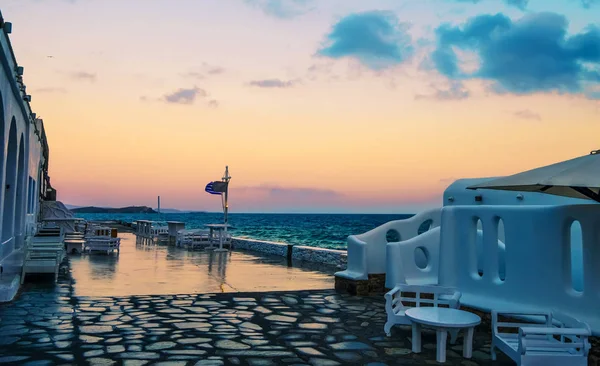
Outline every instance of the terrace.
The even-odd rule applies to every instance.
[[[412,365],[435,364],[435,332],[423,332],[423,353],[411,353],[411,327],[394,327],[391,337],[386,337],[383,328],[386,318],[383,296],[356,297],[335,292],[333,274],[336,268],[304,263],[288,263],[286,259],[235,250],[229,253],[189,252],[178,248],[136,240],[132,234],[120,234],[122,241],[120,255],[71,255],[65,263],[56,286],[41,280],[26,284],[14,302],[0,306],[0,363],[62,364],[145,364],[167,361],[171,364],[209,365],[238,364],[258,365],[285,364],[334,365],[343,364],[390,364]],[[494,362],[490,361],[489,350],[491,339],[488,325],[483,324],[476,328],[473,357],[468,360],[462,357],[462,337],[448,348],[447,365],[513,365],[503,354]]]

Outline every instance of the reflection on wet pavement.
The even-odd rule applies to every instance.
[[[319,289],[332,289],[334,284],[333,275],[337,268],[331,266],[294,263],[294,267],[288,266],[286,258],[240,251],[218,252],[200,250],[191,251],[150,241],[128,233],[122,233],[120,254],[70,255],[75,296],[115,296],[167,294],[214,293],[220,292],[281,291]]]

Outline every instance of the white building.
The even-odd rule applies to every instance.
[[[31,96],[27,94],[23,78],[24,69],[18,65],[9,37],[13,26],[4,20],[0,11],[0,183],[0,269],[2,276],[0,282],[0,301],[10,300],[18,290],[25,238],[35,232],[41,200],[55,200],[56,192],[51,188],[48,175],[48,146],[43,123],[32,111],[30,106]]]

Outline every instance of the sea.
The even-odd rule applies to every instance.
[[[228,221],[234,228],[231,232],[234,237],[248,238],[268,241],[281,242],[294,245],[301,245],[333,249],[346,249],[346,238],[350,235],[362,234],[389,221],[410,218],[413,214],[324,214],[232,213],[228,215]],[[130,222],[138,220],[165,221],[179,221],[186,223],[186,229],[194,229],[201,228],[206,224],[223,223],[223,213],[172,213],[150,214],[87,214],[79,213],[75,216],[88,220],[98,221],[115,220]]]

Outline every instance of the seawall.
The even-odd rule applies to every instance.
[[[287,257],[290,261],[303,261],[327,264],[335,266],[340,269],[345,269],[347,262],[347,251],[295,245],[290,244],[234,237],[232,240],[233,248],[242,250],[246,250]]]

